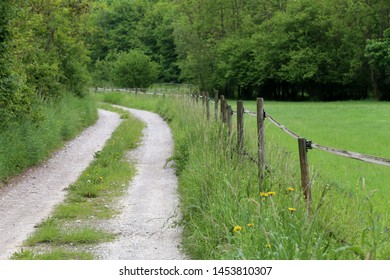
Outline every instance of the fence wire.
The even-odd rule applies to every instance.
[[[366,162],[386,166],[390,166],[390,159],[383,158],[371,155],[364,154],[351,151],[344,150],[326,146],[311,142],[309,142],[308,148],[310,149],[314,148],[329,153],[336,155]],[[304,138],[295,133],[282,124],[275,120],[272,116],[267,113],[265,113],[266,118],[273,124],[295,139]],[[245,109],[245,113],[250,116],[257,117],[257,113],[251,112]]]

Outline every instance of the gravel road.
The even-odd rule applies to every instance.
[[[11,181],[5,186],[0,189],[0,259],[8,259],[13,253],[19,249],[23,242],[34,230],[35,225],[48,217],[53,208],[65,198],[66,193],[64,190],[71,184],[76,181],[81,173],[89,164],[93,160],[95,152],[100,151],[103,147],[106,140],[110,138],[112,133],[121,122],[120,118],[117,114],[107,111],[99,110],[99,118],[96,124],[86,129],[75,139],[67,143],[65,147],[54,154],[51,159],[41,165],[30,169],[21,175]]]
[[[177,225],[180,215],[178,211],[179,201],[177,193],[178,182],[174,170],[167,163],[167,159],[172,155],[173,147],[173,140],[168,124],[158,115],[150,112],[120,107],[129,111],[136,117],[143,121],[147,126],[143,131],[143,137],[141,145],[127,156],[136,164],[137,174],[131,182],[127,193],[120,201],[121,214],[106,223],[103,227],[119,234],[115,241],[99,245],[94,252],[102,259],[117,260],[157,260],[186,259],[185,255],[181,253],[179,248],[180,244],[181,230]]]
[[[141,260],[152,259],[187,259],[180,251],[181,228],[176,225],[181,216],[178,211],[179,201],[177,191],[178,183],[174,170],[167,162],[173,151],[173,140],[169,127],[161,117],[153,113],[120,107],[129,111],[136,117],[145,122],[147,126],[143,131],[142,142],[138,148],[128,154],[128,159],[136,164],[137,174],[129,184],[128,191],[116,207],[122,212],[112,219],[100,222],[98,226],[118,234],[118,238],[112,242],[100,244],[92,250],[99,258],[108,260],[135,259]],[[95,152],[100,151],[106,141],[121,122],[119,115],[99,109],[99,119],[95,125],[87,129],[79,136],[53,155],[51,159],[39,166],[30,169],[13,180],[0,190],[0,259],[8,259],[12,254],[20,249],[23,241],[34,231],[34,226],[49,216],[54,207],[65,198],[67,187],[74,182],[93,159]]]

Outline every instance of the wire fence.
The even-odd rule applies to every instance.
[[[390,166],[390,159],[383,158],[371,155],[364,154],[356,152],[339,149],[318,144],[308,140],[308,149],[316,149],[330,153],[339,156],[345,157],[379,165]],[[279,122],[275,120],[272,116],[267,113],[265,113],[266,118],[273,124],[295,139],[303,138]],[[256,117],[257,115],[256,113],[245,110],[245,113],[250,116]]]
[[[263,98],[257,98],[257,112],[252,112],[244,108],[242,100],[237,102],[237,110],[233,110],[223,95],[218,97],[216,92],[213,101],[207,93],[202,95],[193,95],[197,102],[201,98],[203,104],[206,104],[207,118],[210,118],[210,108],[208,104],[210,101],[215,103],[215,116],[216,120],[220,120],[229,127],[229,133],[231,133],[231,114],[237,114],[237,133],[238,151],[243,155],[247,157],[258,165],[259,188],[261,190],[264,173],[266,169],[266,163],[264,133],[264,121],[267,120],[274,125],[293,138],[298,141],[299,156],[301,175],[301,186],[306,200],[308,212],[310,211],[311,197],[311,181],[309,175],[309,166],[307,154],[309,149],[315,149],[339,156],[374,164],[386,166],[390,166],[390,159],[360,153],[326,146],[310,141],[296,133],[278,121],[264,110],[264,102]],[[244,114],[257,118],[258,138],[258,154],[257,159],[250,155],[244,148],[244,134],[243,130]]]
[[[198,103],[202,102],[206,112],[207,119],[211,119],[211,113],[210,102],[214,104],[214,116],[216,121],[220,121],[228,126],[228,133],[232,134],[232,115],[237,115],[237,138],[238,152],[253,162],[257,164],[258,168],[259,189],[261,190],[266,169],[265,138],[264,122],[267,120],[288,135],[298,141],[298,145],[301,176],[301,186],[306,200],[308,212],[310,211],[311,199],[311,181],[309,175],[309,166],[307,154],[309,149],[315,149],[335,155],[374,164],[386,166],[390,166],[390,159],[339,149],[318,144],[299,135],[278,121],[264,110],[264,102],[263,98],[256,98],[257,110],[255,113],[245,109],[242,101],[237,101],[237,109],[233,110],[223,95],[219,96],[217,91],[215,91],[213,100],[207,92],[202,93],[190,94],[194,102]],[[258,146],[257,158],[251,155],[245,150],[244,143],[244,115],[257,118]],[[161,96],[188,96],[188,95],[160,92],[157,89],[151,92],[146,89],[102,89],[96,88],[96,92],[103,91],[118,91],[139,94],[145,94]]]

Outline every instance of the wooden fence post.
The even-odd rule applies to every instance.
[[[218,118],[218,91],[216,90],[214,91],[215,105],[215,119],[217,122]]]
[[[224,99],[224,119],[226,124],[228,124],[228,104],[227,99]]]
[[[206,91],[205,96],[206,108],[206,112],[207,120],[211,119],[210,118],[210,114],[209,99],[209,93],[207,92]]]
[[[224,110],[224,102],[225,100],[224,95],[221,95],[220,98],[220,113],[221,121],[224,123],[225,122],[224,117],[225,117]]]
[[[265,168],[266,164],[265,151],[265,145],[264,124],[264,120],[265,116],[264,109],[264,102],[263,98],[257,98],[257,117],[258,139],[258,172],[259,186],[259,190],[263,190],[262,188],[262,184],[264,176]]]
[[[230,105],[229,105],[227,109],[227,119],[228,127],[228,131],[229,137],[232,133],[232,109]]]
[[[239,154],[242,154],[243,153],[244,141],[244,109],[243,102],[241,101],[237,101],[237,134],[238,148]]]
[[[308,160],[307,156],[308,144],[307,140],[304,138],[299,138],[298,140],[299,154],[300,161],[301,177],[301,184],[304,195],[306,201],[308,213],[310,211],[310,207],[312,198],[311,193],[311,184],[309,174],[309,167]]]

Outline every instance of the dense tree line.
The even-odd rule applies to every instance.
[[[39,118],[34,104],[43,100],[52,100],[66,92],[82,97],[89,80],[94,85],[114,85],[130,87],[145,87],[156,81],[165,82],[187,82],[197,85],[200,90],[217,90],[229,97],[252,98],[259,95],[272,99],[289,100],[311,99],[320,100],[361,99],[371,97],[380,100],[390,100],[390,2],[386,0],[144,0],[25,0],[17,1],[3,0],[0,4],[0,124],[8,123],[15,118]]]
[[[230,97],[251,98],[260,95],[270,98],[287,100],[312,99],[321,100],[374,98],[379,99],[390,99],[389,61],[390,3],[386,0],[170,0],[125,0],[109,1],[98,1],[95,9],[92,24],[94,28],[89,40],[92,60],[97,62],[98,68],[103,64],[115,64],[115,53],[136,49],[143,53],[160,66],[159,80],[167,82],[185,81],[198,85],[201,90],[211,90],[216,89]]]
[[[196,82],[204,89],[217,88],[229,96],[252,97],[259,94],[276,99],[299,99],[306,98],[331,100],[335,99],[366,98],[371,91],[377,99],[390,99],[389,85],[389,63],[390,55],[388,32],[390,25],[390,2],[386,0],[320,0],[316,1],[306,0],[223,0],[219,1],[191,0],[177,0],[180,17],[175,22],[175,40],[180,58],[179,62],[183,76]]]
[[[82,97],[86,92],[86,87],[89,76],[87,65],[90,61],[84,40],[86,32],[85,28],[92,1],[64,0],[29,0],[13,1],[5,0],[0,3],[0,119],[0,125],[8,125],[13,121],[17,121],[23,118],[32,119],[40,119],[39,112],[35,109],[40,102],[45,102],[49,100],[53,102],[66,92]]]

